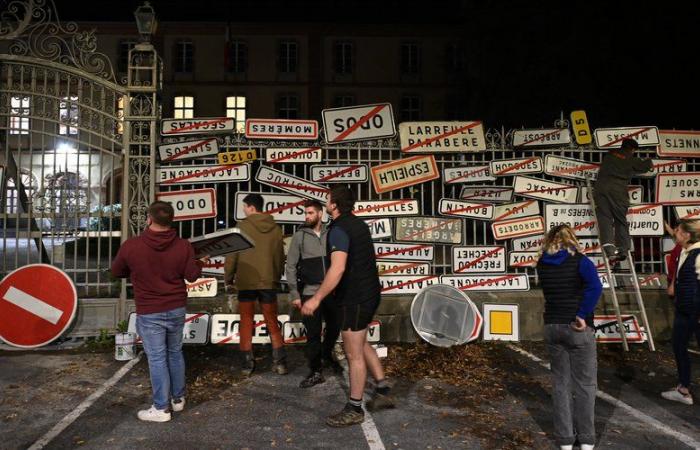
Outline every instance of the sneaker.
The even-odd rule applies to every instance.
[[[661,393],[662,397],[668,400],[679,402],[688,405],[693,405],[693,397],[689,394],[684,394],[679,391],[677,387],[668,391]]]
[[[561,450],[573,450],[573,445],[560,445],[559,448]]]
[[[324,382],[325,380],[321,372],[319,371],[313,371],[304,379],[300,382],[299,387],[304,388],[308,388]]]
[[[289,373],[286,362],[285,360],[281,360],[279,361],[273,362],[272,371],[277,374],[280,375],[285,375]]]
[[[383,409],[388,409],[395,408],[395,401],[393,397],[389,394],[381,394],[375,391],[373,396],[366,404],[367,409],[371,411],[375,411]]]
[[[342,375],[344,371],[343,366],[336,361],[331,359],[327,360],[323,359],[323,368],[332,370],[335,374],[340,375]]]
[[[581,444],[580,446],[580,450],[592,450],[594,449],[594,445],[590,444]]]
[[[182,397],[178,399],[171,399],[171,407],[172,411],[176,412],[180,412],[184,410],[185,404],[185,399],[186,398]]]
[[[161,410],[157,409],[152,405],[149,409],[143,410],[138,411],[137,415],[138,419],[143,421],[156,422],[166,422],[171,420],[171,413],[166,410]]]
[[[342,411],[334,415],[328,417],[326,421],[326,425],[333,427],[345,427],[353,425],[360,424],[364,421],[364,412],[358,412],[354,410],[350,405],[346,405]]]

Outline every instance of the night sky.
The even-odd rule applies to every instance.
[[[201,0],[194,2],[152,0],[160,20],[268,22],[291,21],[300,23],[370,23],[386,27],[399,23],[421,26],[437,25],[441,28],[454,30],[455,37],[463,37],[468,45],[469,74],[464,83],[471,119],[483,119],[488,126],[525,127],[551,126],[554,119],[575,109],[586,109],[591,128],[607,126],[656,125],[662,128],[700,129],[697,107],[700,101],[699,70],[700,2],[618,2],[586,2],[458,1],[435,0],[426,2],[388,1],[341,1]],[[132,11],[142,2],[130,0],[117,2],[65,2],[57,0],[63,20],[92,20],[133,21]],[[107,3],[115,9],[104,8]]]

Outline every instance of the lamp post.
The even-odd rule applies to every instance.
[[[152,34],[155,34],[157,27],[157,21],[154,9],[153,8],[148,1],[146,1],[134,11],[134,14],[137,26],[142,42],[135,47],[142,47],[142,49],[148,48],[152,46],[150,42]]]

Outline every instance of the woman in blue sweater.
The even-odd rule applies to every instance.
[[[581,450],[592,450],[595,443],[594,409],[597,386],[597,369],[596,346],[593,325],[593,313],[602,292],[602,287],[596,268],[592,261],[582,254],[573,230],[568,225],[560,225],[551,229],[545,237],[537,267],[538,274],[545,300],[544,324],[544,338],[550,356],[553,388],[552,394],[554,417],[555,439],[561,450],[570,450],[578,439]]]

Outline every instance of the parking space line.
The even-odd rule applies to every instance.
[[[140,352],[137,356],[119,369],[115,374],[60,421],[44,435],[35,442],[28,450],[37,450],[42,449],[65,430],[69,426],[84,412],[112,387],[141,360],[144,352]]]
[[[700,449],[700,442],[689,436],[673,429],[656,419],[636,409],[615,397],[597,389],[596,396],[601,399],[609,403],[615,407],[622,409],[643,423],[660,431],[695,449]],[[528,358],[549,370],[551,365],[533,354],[513,344],[508,344],[507,347],[516,352]]]
[[[378,430],[371,414],[365,409],[365,419],[361,426],[364,435],[370,450],[386,450]],[[343,372],[343,378],[349,391],[349,368],[346,364],[345,370]],[[343,387],[339,382],[339,386]]]

